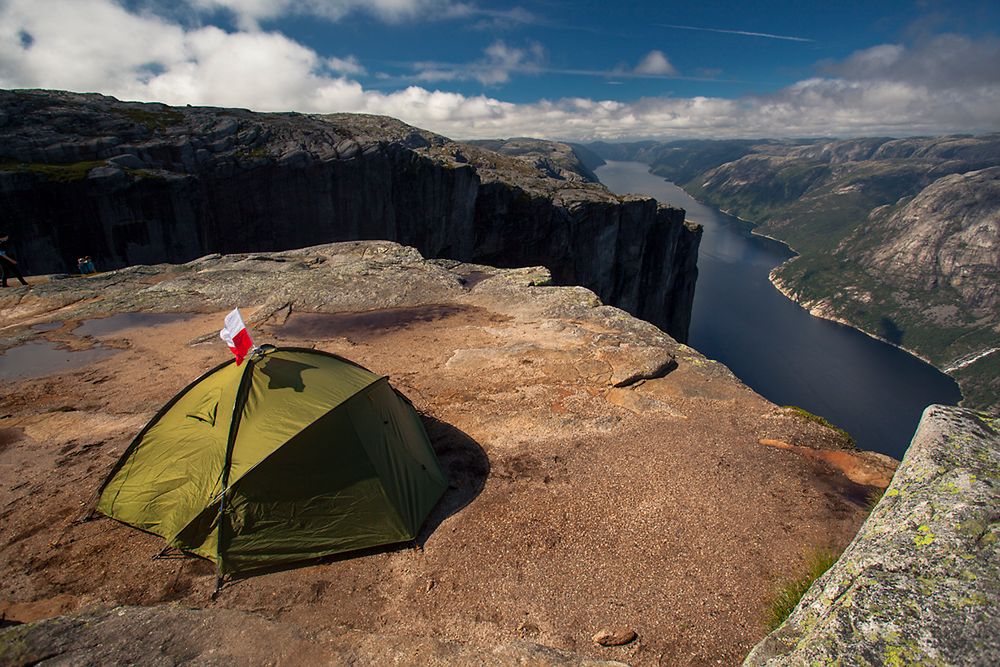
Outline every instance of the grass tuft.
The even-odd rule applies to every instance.
[[[874,511],[874,510],[885,494],[886,489],[874,488],[866,495],[866,506],[869,514]]]
[[[768,609],[768,630],[772,631],[785,622],[793,610],[816,579],[823,575],[837,560],[840,555],[827,549],[817,549],[808,555],[806,561],[806,571],[799,577],[782,582],[777,589]]]

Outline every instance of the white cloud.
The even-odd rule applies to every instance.
[[[183,59],[185,33],[179,26],[156,19],[131,14],[109,0],[47,0],[43,2],[13,0],[0,6],[0,80],[5,87],[32,86],[86,90],[127,89],[135,82],[144,66],[154,62],[167,67],[177,66]]]
[[[533,13],[518,6],[503,10],[483,8],[473,4],[457,3],[452,5],[440,14],[440,18],[451,19],[465,18],[478,20],[470,26],[475,29],[482,30],[503,30],[516,28],[523,25],[537,23],[541,20]]]
[[[663,52],[658,50],[651,50],[634,69],[635,74],[650,75],[676,76],[678,73],[676,69],[669,61]]]
[[[331,21],[337,21],[350,14],[357,12],[365,12],[387,22],[393,23],[420,18],[425,19],[438,17],[445,18],[461,12],[463,5],[447,0],[185,0],[192,8],[204,12],[224,10],[232,14],[241,28],[252,29],[258,27],[261,22],[289,15],[300,15],[311,16]]]
[[[326,64],[331,71],[341,74],[351,76],[359,76],[364,75],[368,72],[353,55],[346,58],[342,58],[332,57],[327,59]]]
[[[515,104],[485,95],[471,96],[417,86],[391,92],[368,89],[352,78],[364,70],[356,58],[330,59],[280,33],[251,30],[230,33],[215,27],[188,27],[152,13],[131,13],[112,0],[0,0],[0,87],[41,87],[100,92],[126,99],[246,107],[262,111],[291,110],[323,113],[341,111],[380,113],[459,139],[526,135],[577,140],[697,137],[910,135],[1000,129],[1000,75],[996,66],[997,40],[944,36],[920,46],[889,45],[858,52],[841,63],[827,65],[823,76],[807,79],[772,94],[738,98],[646,98],[628,102],[574,98]],[[473,66],[444,66],[441,79],[464,77],[491,83],[505,82],[514,72],[541,71],[545,51],[536,44],[523,49],[496,41]],[[400,7],[414,4],[399,0]]]
[[[957,34],[942,34],[921,41],[910,47],[896,44],[880,45],[854,53],[842,63],[830,65],[826,69],[832,74],[843,79],[868,81],[897,81],[943,89],[1000,83],[1000,38],[986,37],[976,40]]]
[[[432,82],[463,80],[476,80],[485,85],[495,85],[509,82],[512,73],[537,73],[541,71],[545,56],[544,48],[539,44],[533,43],[526,48],[511,47],[501,40],[497,40],[485,49],[483,57],[470,63],[461,64],[439,63],[413,63],[417,71],[416,80]]]

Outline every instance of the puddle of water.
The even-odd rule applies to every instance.
[[[450,305],[429,305],[425,306],[393,308],[362,312],[328,313],[293,313],[288,320],[277,332],[282,336],[312,340],[319,340],[358,335],[383,333],[406,328],[413,324],[433,322],[471,310],[470,308]]]
[[[195,313],[119,313],[105,318],[86,320],[72,331],[73,335],[97,337],[105,336],[129,329],[140,327],[151,327],[181,321],[193,317]]]
[[[41,332],[52,331],[59,329],[63,326],[63,322],[49,322],[47,323],[42,323],[30,326],[31,331]]]
[[[78,368],[116,354],[117,350],[98,348],[77,351],[59,348],[55,343],[47,341],[33,341],[12,348],[0,355],[0,380],[15,380],[35,378]]]

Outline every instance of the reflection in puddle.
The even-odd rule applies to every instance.
[[[54,343],[46,341],[36,341],[23,344],[8,350],[0,355],[0,379],[4,380],[34,378],[74,369],[116,354],[118,350],[99,348],[75,351],[61,348]]]
[[[63,322],[49,322],[32,325],[30,328],[33,331],[40,332],[53,331],[59,329],[63,326]]]
[[[151,327],[181,321],[193,317],[195,313],[128,313],[120,313],[104,318],[88,320],[73,330],[73,334],[79,336],[89,336],[96,337],[108,335],[132,328],[143,327]]]
[[[363,312],[325,313],[293,313],[289,320],[278,330],[279,336],[315,340],[328,339],[353,335],[385,333],[394,330],[404,329],[413,324],[432,322],[464,313],[477,310],[469,307],[446,305],[424,305],[426,306],[392,308]]]

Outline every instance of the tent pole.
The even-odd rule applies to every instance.
[[[233,450],[244,406],[249,392],[253,374],[254,359],[252,356],[247,359],[234,402],[221,479],[221,490],[218,514],[218,530],[216,559],[217,567],[217,573],[216,588],[213,594],[213,599],[218,595],[223,583],[223,548],[226,511],[226,498],[228,490],[230,468],[232,464]]]

